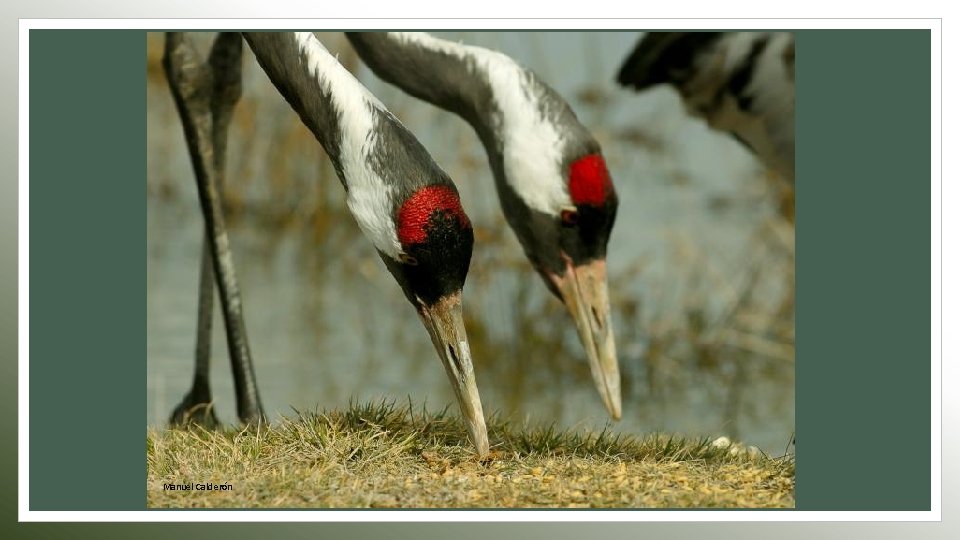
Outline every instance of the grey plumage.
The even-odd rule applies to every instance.
[[[687,32],[653,32],[643,36],[621,67],[616,78],[619,84],[640,91],[661,84],[668,84],[678,91],[690,113],[705,120],[712,128],[729,133],[755,153],[762,162],[793,183],[795,155],[794,119],[795,99],[794,69],[795,49],[793,34],[784,32]]]

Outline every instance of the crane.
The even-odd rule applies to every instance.
[[[243,37],[271,81],[326,151],[347,194],[347,207],[423,322],[454,390],[471,441],[481,455],[489,451],[488,437],[463,319],[461,293],[470,263],[474,238],[470,220],[464,212],[455,185],[410,132],[326,50],[311,32],[289,33],[243,33]],[[259,423],[265,419],[256,384],[244,326],[242,306],[217,188],[222,181],[227,128],[233,106],[239,100],[242,41],[238,33],[220,33],[206,62],[197,55],[179,32],[166,36],[164,66],[183,126],[194,170],[205,223],[205,248],[210,255],[210,264],[202,266],[201,275],[212,272],[217,284],[226,327],[239,416],[244,423]],[[188,421],[210,407],[209,358],[201,358],[199,342],[193,386],[174,412],[172,421]]]

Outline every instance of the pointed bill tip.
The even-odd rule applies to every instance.
[[[459,292],[442,298],[430,305],[422,304],[417,308],[422,321],[428,332],[454,391],[467,428],[469,438],[482,457],[490,451],[486,425],[474,373],[471,354],[463,321],[461,299]]]
[[[607,394],[603,394],[606,407],[612,419],[618,421],[622,418],[621,399],[621,395],[618,387],[617,391]]]
[[[575,266],[569,263],[563,276],[550,276],[559,292],[561,298],[574,320],[590,366],[592,378],[608,412],[614,420],[619,420],[622,414],[621,399],[620,376],[611,317],[611,311],[607,287],[605,260],[599,259]]]

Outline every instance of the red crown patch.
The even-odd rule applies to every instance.
[[[599,154],[592,154],[574,161],[570,167],[569,190],[571,198],[576,205],[586,204],[584,205],[603,206],[610,193],[614,191],[612,182],[604,160]]]
[[[470,227],[470,222],[463,210],[457,192],[449,186],[435,185],[422,188],[405,201],[399,210],[397,218],[398,228],[398,238],[403,246],[426,242],[430,220],[434,212],[441,211],[456,216],[463,228]]]

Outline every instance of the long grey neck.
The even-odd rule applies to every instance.
[[[397,86],[409,94],[460,116],[475,129],[488,150],[503,151],[497,147],[500,135],[497,131],[502,113],[496,106],[485,62],[476,54],[493,54],[488,51],[443,40],[425,34],[373,32],[347,32],[347,37],[363,61],[380,78]]]
[[[245,38],[257,60],[273,84],[289,103],[323,147],[331,159],[340,179],[344,182],[342,152],[345,126],[342,117],[343,108],[352,106],[361,110],[365,108],[368,116],[375,114],[374,107],[363,103],[366,90],[348,74],[315,38],[306,34],[284,33],[244,33]]]

